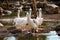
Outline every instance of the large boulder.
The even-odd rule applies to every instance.
[[[57,5],[53,4],[47,4],[46,3],[45,8],[46,13],[51,14],[57,14],[59,10],[59,7]]]

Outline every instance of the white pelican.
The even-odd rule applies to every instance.
[[[31,18],[38,27],[38,23],[34,17],[33,19]],[[29,9],[30,17],[31,17],[32,8],[31,10],[31,8]]]
[[[20,17],[20,11],[21,11],[19,6],[18,11],[18,15],[17,13],[18,18],[17,16],[14,20],[15,25],[17,29],[22,29],[22,31],[24,31],[27,23],[27,13],[25,17]]]
[[[31,14],[27,12],[28,16],[27,18],[28,26],[27,26],[29,29],[34,28],[38,27],[37,26],[34,20],[35,19],[31,19]]]
[[[39,11],[39,15],[38,13],[36,20],[35,18],[35,21],[39,27],[43,22],[42,13],[42,9],[40,7]]]
[[[24,21],[23,18],[20,17],[20,9],[18,7],[18,13],[16,18],[14,19],[15,25],[19,25],[20,24]]]
[[[18,14],[17,15],[18,17],[14,19],[14,21],[16,23],[16,25],[20,25],[20,24],[23,24],[26,23],[27,20],[27,16],[26,17],[20,17],[20,13],[22,10],[23,7],[22,5],[20,7],[17,7],[18,8]],[[17,2],[17,5],[20,5],[19,1]],[[26,15],[27,15],[27,14]]]
[[[24,31],[27,23],[27,17],[20,17],[21,8],[23,7],[17,7],[18,9],[18,15],[17,13],[18,18],[17,16],[14,20],[15,25],[17,29],[22,29],[20,30]],[[19,1],[18,4],[19,6]]]
[[[43,23],[42,12],[42,8],[40,8],[39,11],[39,17],[37,18],[39,22],[39,26],[40,25]]]
[[[36,29],[36,32],[38,32],[38,28],[39,24],[38,20],[34,18],[32,20],[31,16],[32,9],[30,7],[29,11],[30,15],[31,22],[32,21],[31,24],[34,29]]]

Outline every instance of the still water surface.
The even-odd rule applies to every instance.
[[[51,31],[50,30],[49,35],[45,35],[33,36],[25,36],[23,37],[19,36],[17,37],[11,36],[6,39],[6,37],[4,38],[0,38],[0,40],[60,40],[60,38],[55,31]]]

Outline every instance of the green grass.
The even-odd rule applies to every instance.
[[[26,39],[24,35],[24,37],[20,36],[21,37],[18,36],[17,38],[16,36],[17,40],[37,40],[38,37],[39,39],[40,40],[46,40],[46,36],[42,35],[38,36],[39,37],[35,36],[34,36],[27,38]],[[0,37],[0,40],[2,40],[4,39]]]
[[[37,40],[38,37],[39,39],[40,40],[45,40],[46,38],[46,36],[42,35],[38,36],[33,36],[26,38],[25,36],[23,37],[19,36],[21,37],[18,37],[18,40]]]
[[[0,22],[1,23],[5,26],[7,25],[11,25],[9,26],[13,25],[12,22],[8,23],[10,22],[7,22],[3,21],[5,22]]]
[[[39,40],[46,40],[46,36],[42,35],[40,35],[39,38]]]
[[[3,16],[0,16],[0,18],[13,18],[17,16],[17,12],[13,12],[12,14],[8,15],[7,14]],[[21,16],[25,16],[26,14],[23,10],[20,15]]]
[[[60,22],[43,22],[43,24],[41,25],[48,27],[48,26],[51,27],[58,25]]]

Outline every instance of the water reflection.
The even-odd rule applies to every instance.
[[[28,35],[22,36],[13,37],[15,36],[9,36],[4,38],[0,38],[0,40],[60,40],[60,38],[55,31],[51,31],[50,30],[49,35],[45,35],[33,36],[26,36]]]

